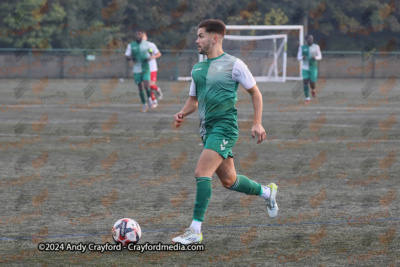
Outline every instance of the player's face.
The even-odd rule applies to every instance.
[[[311,35],[309,36],[308,36],[307,40],[307,44],[310,45],[312,45],[314,41],[314,39],[312,35]]]
[[[143,33],[139,31],[138,30],[135,34],[135,37],[136,41],[141,41],[143,37]]]
[[[206,32],[204,28],[200,28],[197,33],[198,39],[197,37],[196,43],[198,46],[198,50],[200,54],[209,54],[207,53],[211,50],[212,40],[212,35]]]

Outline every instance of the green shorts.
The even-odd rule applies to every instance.
[[[318,73],[318,69],[314,67],[310,67],[309,70],[307,70],[303,69],[302,72],[303,80],[306,79],[308,79],[315,83],[317,81]]]
[[[139,84],[144,81],[150,81],[150,70],[148,70],[148,71],[140,73],[134,73],[134,78],[135,84]]]
[[[214,151],[218,153],[225,159],[228,157],[233,157],[232,149],[235,144],[237,141],[238,137],[238,133],[234,131],[218,131],[217,127],[216,127],[209,133],[205,134],[202,138],[203,143],[205,149],[209,149]]]

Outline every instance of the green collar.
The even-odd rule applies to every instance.
[[[220,58],[226,54],[225,51],[224,53],[217,57],[210,59],[207,58],[207,62],[209,62]]]

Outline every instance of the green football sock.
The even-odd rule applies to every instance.
[[[241,175],[237,175],[236,181],[235,181],[234,185],[230,188],[228,189],[244,193],[250,195],[255,195],[259,196],[262,192],[262,188],[260,184],[252,180],[245,176]]]
[[[309,96],[309,86],[308,85],[304,85],[304,89],[305,97],[308,98]]]
[[[151,96],[151,92],[150,88],[146,87],[145,89],[147,94],[147,97],[150,98]]]
[[[141,99],[142,104],[146,104],[146,102],[144,90],[139,90],[139,94]]]
[[[201,222],[204,220],[204,216],[211,197],[212,189],[211,178],[209,177],[196,177],[197,189],[196,198],[193,215],[193,220]]]

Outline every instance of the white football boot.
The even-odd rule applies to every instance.
[[[279,211],[278,205],[276,201],[276,197],[278,186],[274,183],[272,183],[266,186],[262,186],[265,188],[265,187],[269,187],[271,191],[270,198],[264,200],[266,201],[268,214],[271,218],[273,218],[277,216],[278,209]]]
[[[199,243],[201,243],[203,239],[202,234],[196,234],[194,229],[190,227],[191,228],[187,228],[183,234],[179,236],[172,239],[172,242],[175,243],[179,243],[185,245]]]

